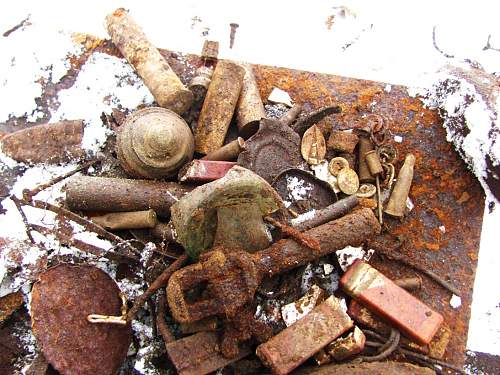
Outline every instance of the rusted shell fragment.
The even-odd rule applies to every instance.
[[[201,160],[194,160],[183,167],[179,172],[178,178],[180,182],[189,182],[204,183],[213,181],[223,177],[230,169],[236,165],[236,162]]]
[[[210,153],[202,157],[202,160],[223,161],[233,161],[237,159],[239,154],[244,150],[245,146],[245,142],[243,138],[239,137],[233,141]]]
[[[175,228],[178,243],[182,244],[186,251],[192,258],[196,259],[199,253],[204,251],[212,246],[216,229],[216,220],[217,208],[226,205],[237,205],[241,203],[256,203],[264,217],[284,207],[280,197],[268,183],[252,172],[235,165],[223,178],[199,187],[195,189],[171,207],[171,221]]]
[[[60,373],[72,375],[116,374],[126,356],[131,340],[131,327],[111,324],[92,324],[87,321],[88,314],[97,314],[117,316],[121,315],[122,303],[118,286],[107,274],[93,266],[78,266],[67,264],[61,264],[41,274],[32,291],[31,311],[33,332],[47,361]]]
[[[415,156],[411,154],[407,154],[405,161],[398,175],[398,178],[392,192],[384,212],[395,217],[403,217],[406,211],[406,203],[412,182],[415,162]]]
[[[329,356],[336,361],[342,361],[352,357],[356,355],[362,351],[366,342],[366,338],[364,334],[358,327],[354,327],[354,331],[350,333],[347,337],[343,337],[336,340],[328,345],[325,349]]]
[[[307,315],[303,318],[284,330],[267,342],[258,346],[256,352],[257,356],[263,361],[266,366],[270,367],[275,374],[284,375],[289,373],[329,343],[352,327],[353,323],[342,307],[340,301],[336,298],[331,296]]]
[[[167,344],[166,349],[169,357],[176,369],[179,375],[202,375],[210,373],[228,365],[250,354],[250,349],[247,347],[242,347],[239,352],[234,358],[228,359],[222,356],[219,349],[219,341],[217,335],[213,332],[201,332]]]
[[[203,154],[207,154],[219,148],[223,145],[240,93],[245,70],[240,66],[234,63],[227,61],[219,61],[213,74],[198,121],[195,136],[195,147],[196,151]]]
[[[290,326],[305,316],[310,312],[318,305],[325,300],[326,296],[326,292],[322,289],[316,285],[313,285],[309,291],[297,301],[293,302],[282,307],[281,310],[282,317],[285,324],[288,328]]]
[[[201,54],[201,58],[205,60],[212,61],[213,61],[217,60],[218,56],[219,48],[219,43],[220,42],[216,41],[205,40],[204,43]]]
[[[297,372],[296,375],[365,375],[369,374],[376,375],[435,375],[436,373],[431,369],[426,367],[422,367],[407,363],[385,361],[387,362],[367,362],[356,364],[349,363],[343,364],[334,364],[323,366],[318,368],[306,369]]]
[[[332,150],[338,152],[353,153],[356,146],[359,140],[358,136],[352,132],[346,131],[336,131],[332,131],[328,140],[327,147]]]
[[[240,135],[246,139],[255,133],[258,129],[260,120],[266,116],[266,114],[251,65],[247,64],[241,64],[245,71],[242,87],[237,106],[237,124]]]
[[[79,120],[73,121],[65,121],[49,124],[37,125],[5,135],[1,140],[1,149],[6,155],[19,162],[32,163],[53,163],[55,164],[85,157],[85,153],[81,146],[84,130],[83,122]]]
[[[306,130],[302,138],[301,147],[301,152],[302,156],[307,163],[311,165],[316,165],[320,163],[324,160],[326,152],[326,147],[325,140],[323,134],[318,126],[314,125]]]
[[[362,136],[359,137],[358,156],[358,171],[359,181],[362,183],[371,183],[375,181],[375,177],[371,175],[365,157],[366,153],[374,149],[373,145],[369,138]]]
[[[135,69],[151,92],[158,104],[162,107],[170,109],[179,114],[182,114],[190,108],[193,100],[193,93],[185,87],[155,46],[150,43],[140,27],[128,13],[125,9],[119,8],[106,17],[107,30],[111,37],[113,42],[118,48],[122,54]]]
[[[116,151],[123,169],[131,176],[155,179],[167,177],[174,175],[180,167],[192,159],[194,151],[194,139],[190,129],[184,119],[172,111],[164,108],[153,107],[140,110],[127,117],[125,121],[121,126],[117,136]]]
[[[285,169],[294,168],[301,168],[305,167],[300,151],[301,140],[299,135],[294,132],[290,127],[285,126],[279,121],[267,119],[263,119],[260,124],[260,127],[257,133],[247,140],[245,150],[241,152],[238,158],[238,165],[249,169],[253,171],[270,183]]]
[[[350,195],[354,194],[358,191],[359,187],[359,181],[358,176],[355,171],[349,168],[345,168],[340,170],[337,176],[337,181],[339,189],[344,193]]]
[[[344,291],[398,328],[403,334],[420,344],[428,344],[436,333],[443,321],[443,317],[438,313],[434,311],[422,302],[398,286],[393,282],[371,266],[358,259],[354,263],[347,271],[341,279],[340,284]]]
[[[109,213],[104,215],[91,217],[91,220],[102,227],[109,230],[131,229],[148,228],[153,228],[157,223],[157,218],[154,210],[147,210],[145,211],[122,212],[118,213]]]
[[[11,293],[0,298],[0,324],[10,317],[16,310],[22,306],[23,302],[23,298],[21,292],[14,292],[16,293]]]
[[[92,211],[103,212],[114,212],[135,211],[153,209],[160,216],[166,217],[170,216],[170,207],[183,196],[193,189],[190,187],[174,183],[145,180],[138,180],[115,178],[80,176],[75,176],[69,180],[65,187],[66,193],[66,205],[72,210]]]

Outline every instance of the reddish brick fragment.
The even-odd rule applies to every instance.
[[[432,309],[397,285],[374,268],[360,260],[356,260],[354,264],[350,267],[340,280],[340,284],[343,289],[354,298],[397,328],[405,335],[419,344],[428,344],[436,333],[443,322],[443,317]]]
[[[222,178],[232,167],[236,165],[236,162],[203,160],[193,160],[193,161],[184,166],[179,172],[178,179],[182,182],[201,182],[203,183],[213,181]]]
[[[288,374],[328,344],[348,330],[354,325],[352,321],[342,307],[340,300],[332,296],[313,310],[307,315],[275,336],[270,340],[258,347],[256,351],[257,356],[264,362],[264,364],[272,369],[273,373],[280,375]]]

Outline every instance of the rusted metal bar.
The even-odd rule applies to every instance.
[[[99,216],[92,216],[91,220],[95,223],[108,230],[132,229],[145,228],[153,228],[157,222],[156,214],[154,210],[147,210],[145,211],[138,211],[114,213],[110,213]]]
[[[188,164],[185,165],[179,172],[178,178],[180,182],[185,182],[202,183],[214,181],[223,177],[224,177],[229,170],[236,165],[236,162],[220,161],[203,160],[194,160]]]
[[[243,138],[239,137],[237,139],[208,154],[201,158],[202,160],[221,161],[233,161],[237,159],[239,154],[243,150],[245,146],[245,142]]]
[[[159,295],[157,304],[156,315],[156,324],[157,328],[161,335],[164,341],[165,345],[175,341],[175,338],[171,331],[167,325],[165,320],[166,302],[165,293],[161,292]]]
[[[122,54],[135,69],[153,95],[157,103],[162,107],[170,109],[179,114],[182,114],[190,108],[193,100],[193,93],[185,87],[155,46],[150,43],[140,27],[128,13],[125,9],[119,8],[106,17],[107,30],[111,37],[113,42],[118,48]]]
[[[358,259],[354,263],[347,271],[340,280],[340,284],[343,290],[362,303],[395,326],[407,336],[418,343],[423,344],[428,344],[436,333],[443,321],[443,317],[438,313],[434,311],[422,302],[395,284],[389,279],[369,265]]]
[[[146,180],[138,180],[100,177],[78,176],[70,179],[66,185],[66,204],[71,210],[114,212],[133,211],[152,209],[160,216],[167,217],[170,215],[170,207],[193,188],[177,184]]]
[[[220,42],[216,41],[205,40],[204,43],[200,57],[206,62],[212,62],[216,61],[218,57],[219,47],[219,43]]]
[[[257,356],[263,361],[265,365],[271,368],[274,374],[281,375],[285,375],[292,371],[322,348],[352,327],[353,323],[343,309],[339,300],[335,297],[331,296],[307,315],[291,326],[282,331],[267,342],[258,346],[256,352]]]
[[[333,106],[329,106],[321,108],[310,113],[298,119],[295,123],[291,125],[292,129],[300,135],[302,136],[308,128],[322,120],[323,118],[332,114],[337,114],[342,112],[342,107],[335,105]]]
[[[403,217],[406,210],[406,203],[413,178],[413,173],[415,162],[415,155],[409,154],[405,157],[405,161],[400,171],[395,185],[384,212],[395,217]]]
[[[212,79],[199,117],[195,134],[195,150],[200,153],[207,154],[219,148],[223,145],[240,93],[245,70],[240,66],[234,63],[227,61],[219,61],[212,76]]]
[[[240,135],[246,139],[255,133],[258,129],[260,120],[266,116],[266,114],[255,78],[251,65],[247,64],[240,64],[245,70],[245,74],[243,80],[242,87],[236,111],[237,115],[237,124]]]
[[[219,348],[219,340],[217,336],[214,332],[201,332],[167,344],[167,352],[170,359],[174,365],[179,375],[202,375],[210,373],[228,365],[252,353],[248,347],[242,346],[234,358],[228,359],[221,355]]]

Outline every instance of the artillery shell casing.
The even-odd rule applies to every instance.
[[[104,215],[91,217],[91,220],[95,223],[108,230],[132,229],[149,228],[153,228],[157,222],[156,214],[154,210],[146,210],[144,211],[123,212],[115,213],[109,213]]]
[[[170,217],[170,207],[193,188],[175,183],[162,182],[147,180],[142,180],[99,177],[77,176],[70,179],[66,185],[66,205],[72,210],[92,211],[103,212],[118,212],[135,211],[153,209],[159,216]]]
[[[405,157],[405,161],[398,175],[398,177],[384,212],[395,217],[403,217],[406,210],[406,203],[413,178],[415,161],[415,157],[413,154],[409,154]]]
[[[200,182],[202,183],[214,181],[223,177],[224,177],[229,170],[236,165],[236,162],[203,160],[193,160],[193,161],[185,165],[179,172],[178,178],[180,182]]]
[[[255,133],[258,129],[260,120],[266,116],[266,114],[252,67],[248,64],[242,64],[242,66],[245,70],[245,74],[243,80],[242,87],[237,107],[237,124],[240,135],[246,139]]]
[[[356,146],[360,138],[355,134],[351,132],[345,131],[335,131],[334,129],[331,133],[327,143],[328,148],[333,150],[337,152],[348,153],[353,153]]]
[[[200,153],[207,154],[219,148],[223,145],[228,129],[236,107],[240,93],[245,72],[244,68],[234,63],[227,61],[219,61],[213,74],[198,121],[195,137],[195,150]]]
[[[271,368],[273,373],[279,375],[285,375],[289,373],[328,344],[348,330],[353,326],[353,322],[344,310],[339,300],[335,297],[331,296],[321,304],[313,309],[311,312],[291,326],[285,329],[265,343],[258,346],[256,350],[256,354],[263,362],[267,366]]]
[[[238,137],[237,139],[208,154],[201,158],[202,160],[221,161],[235,161],[242,150],[244,149],[245,143],[244,138]]]
[[[372,142],[368,138],[361,136],[363,137],[359,137],[358,156],[358,171],[359,181],[362,183],[371,183],[375,181],[375,179],[370,172],[368,165],[365,158],[366,153],[374,149]]]
[[[438,313],[400,287],[374,268],[358,259],[353,264],[341,278],[340,285],[345,292],[396,327],[409,338],[420,344],[428,344],[436,333],[443,322],[443,317]]]
[[[191,91],[186,88],[155,46],[150,43],[140,27],[128,13],[125,9],[119,8],[106,17],[107,30],[111,37],[113,42],[118,48],[122,54],[135,69],[151,92],[158,104],[162,107],[170,109],[179,114],[182,114],[190,108],[193,100],[193,95]]]
[[[376,151],[374,150],[367,152],[365,155],[365,160],[371,175],[375,176],[380,174],[383,173],[383,169],[378,155]]]

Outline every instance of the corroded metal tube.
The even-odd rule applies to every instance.
[[[260,120],[266,116],[266,114],[259,91],[252,67],[248,64],[240,64],[245,70],[242,87],[237,107],[237,125],[239,130],[239,134],[244,138],[248,138],[258,130]]]
[[[95,223],[106,229],[111,230],[130,229],[151,228],[155,227],[157,220],[155,210],[146,210],[144,211],[121,212],[117,213],[110,213],[103,215],[91,217],[91,220]]]
[[[240,152],[244,149],[245,143],[244,138],[238,137],[237,139],[206,155],[201,160],[224,161],[233,161],[237,159]]]
[[[374,149],[372,142],[366,137],[360,135],[358,146],[358,171],[359,181],[362,183],[371,183],[375,181],[375,179],[370,172],[368,165],[366,161],[365,156],[368,152]]]
[[[150,90],[158,104],[162,107],[170,109],[179,114],[186,112],[192,104],[193,98],[192,92],[186,88],[155,46],[150,43],[140,27],[128,13],[125,9],[119,8],[106,17],[107,30],[111,37],[113,42],[118,48],[122,54],[135,69],[146,85]]]
[[[413,178],[414,167],[415,163],[415,157],[413,154],[409,154],[405,157],[405,161],[400,171],[396,182],[384,212],[395,217],[403,217],[405,213],[406,203]]]

